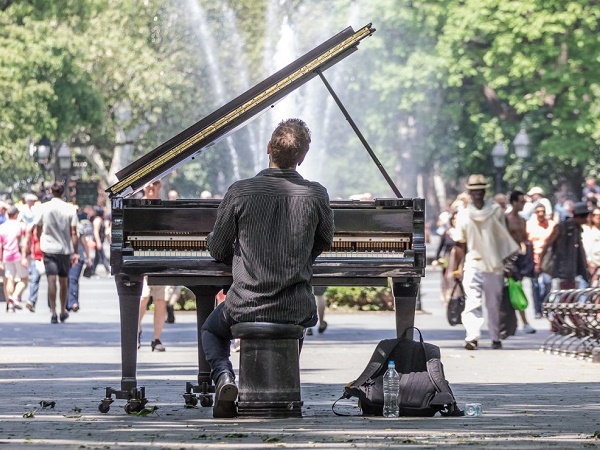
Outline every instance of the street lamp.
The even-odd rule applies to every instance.
[[[37,143],[33,144],[30,148],[30,155],[35,158],[37,163],[43,168],[46,168],[51,158],[52,154],[52,145],[50,140],[44,135]]]
[[[62,182],[65,187],[65,192],[68,198],[70,176],[70,172],[72,164],[71,157],[71,152],[70,148],[67,144],[63,142],[59,148],[56,155],[57,163],[58,174]]]
[[[493,164],[495,169],[495,187],[496,193],[500,193],[502,190],[502,173],[507,163],[505,162],[508,152],[503,142],[497,141],[492,151]]]
[[[62,143],[57,153],[58,165],[61,172],[68,172],[71,168],[71,152],[70,148],[66,143]]]
[[[513,141],[513,143],[515,150],[515,155],[522,160],[520,166],[519,186],[523,189],[523,182],[524,160],[530,156],[531,147],[530,149],[530,140],[528,136],[524,127],[522,127],[518,133]]]

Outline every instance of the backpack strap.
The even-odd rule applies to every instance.
[[[337,403],[341,400],[345,398],[350,398],[346,396],[346,390],[345,390],[343,395],[335,401],[332,405],[332,411],[335,415],[339,416],[348,417],[356,416],[360,416],[361,414],[356,415],[352,414],[340,413],[335,410],[335,407]],[[357,408],[359,407],[357,406],[356,406]]]
[[[426,345],[422,345],[426,356],[426,365],[428,375],[437,392],[432,400],[432,405],[439,405],[445,408],[439,411],[442,416],[464,416],[464,411],[461,410],[456,403],[454,395],[443,373],[443,367],[439,358],[432,356],[430,351]]]
[[[373,377],[383,366],[388,358],[400,343],[402,338],[400,339],[396,339],[382,340],[377,346],[367,366],[361,375],[347,387],[359,386],[366,382],[368,379]]]

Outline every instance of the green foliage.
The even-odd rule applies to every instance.
[[[466,0],[398,2],[394,0],[285,0],[277,3],[264,0],[149,0],[142,2],[130,0],[28,0],[0,2],[0,173],[0,190],[18,192],[37,180],[52,177],[38,168],[28,153],[28,138],[35,141],[46,134],[57,148],[63,141],[107,183],[115,181],[114,173],[272,73],[276,51],[287,25],[295,35],[287,50],[290,58],[299,56],[349,24],[356,29],[372,20],[377,32],[361,44],[359,52],[327,71],[327,76],[378,157],[406,196],[416,195],[420,175],[426,191],[434,175],[441,174],[449,185],[462,189],[457,180],[471,171],[493,175],[491,152],[496,140],[509,145],[521,126],[526,126],[534,153],[523,169],[527,185],[540,184],[550,191],[566,178],[577,191],[585,173],[596,174],[600,150],[600,66],[598,62],[600,7],[586,0]],[[390,190],[363,147],[316,81],[294,93],[299,111],[323,142],[315,142],[313,154],[325,175],[333,198],[361,192],[389,195]],[[265,164],[264,150],[271,123],[257,121],[204,153],[194,163],[178,169],[169,181],[185,197],[195,197],[205,188],[221,194],[235,177],[248,177]],[[516,186],[523,162],[508,154],[505,180],[510,187]]]
[[[331,309],[350,309],[364,311],[386,311],[394,309],[394,301],[390,287],[381,288],[369,287],[328,287],[325,296],[328,304]]]
[[[38,140],[42,135],[49,135],[56,144],[68,139],[80,127],[100,124],[102,103],[93,81],[80,62],[84,54],[76,23],[63,20],[69,2],[57,2],[46,11],[36,9],[30,3],[17,3],[0,12],[0,95],[0,170],[3,174],[0,184],[0,188],[12,189],[17,181],[28,180],[33,181],[40,172],[28,155],[27,137]],[[85,7],[86,2],[78,2],[79,7],[74,8],[79,15]]]
[[[469,113],[459,123],[463,132],[472,129],[470,150],[477,149],[488,158],[495,140],[511,141],[521,125],[526,126],[533,144],[533,158],[529,183],[556,187],[562,176],[573,177],[580,182],[582,173],[594,168],[589,163],[598,158],[598,116],[593,111],[598,109],[598,85],[600,81],[600,67],[597,62],[598,34],[600,11],[595,4],[587,1],[514,1],[508,2],[496,0],[474,1],[452,1],[447,9],[446,21],[439,38],[438,53],[447,59],[448,88],[457,99],[462,98]],[[509,166],[510,184],[516,185],[516,171]],[[523,163],[511,157],[510,164],[515,166]],[[478,162],[469,168],[482,167],[483,158]]]
[[[367,287],[328,287],[325,294],[328,306],[333,310],[338,310],[377,311],[386,311],[394,309],[394,301],[390,287],[383,288]],[[175,310],[196,311],[196,303],[194,295],[189,289],[183,288],[179,301],[174,306]]]

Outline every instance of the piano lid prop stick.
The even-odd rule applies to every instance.
[[[317,69],[316,71],[345,117],[354,131],[377,166],[397,198],[403,198],[401,193],[383,166],[358,128],[339,98],[331,86],[322,73],[321,69]]]

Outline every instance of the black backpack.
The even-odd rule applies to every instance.
[[[393,360],[400,377],[399,407],[401,416],[414,416],[429,417],[433,416],[438,412],[444,416],[463,416],[464,412],[457,406],[455,398],[445,378],[441,361],[439,347],[425,342],[419,329],[413,327],[419,334],[419,342],[405,337],[408,330],[398,339],[389,339],[380,341],[375,350],[366,368],[358,378],[345,387],[343,395],[334,403],[332,410],[337,415],[349,415],[336,412],[334,408],[337,402],[342,399],[358,398],[358,405],[364,415],[383,416],[383,377],[387,369],[389,360]]]

